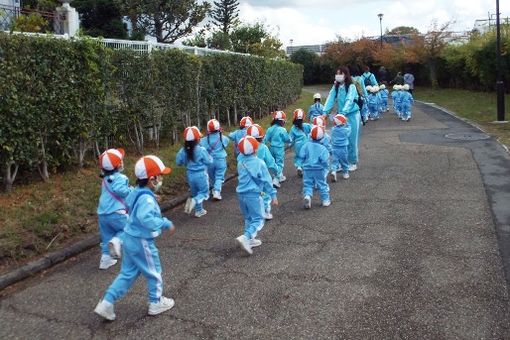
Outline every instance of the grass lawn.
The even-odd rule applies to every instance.
[[[11,194],[0,194],[0,273],[11,267],[21,264],[34,257],[55,250],[98,231],[96,210],[100,187],[99,170],[94,160],[90,160],[83,169],[52,175],[47,183],[36,180],[24,182],[19,177]],[[164,200],[183,193],[187,190],[184,167],[175,167],[175,154],[182,145],[165,145],[160,150],[146,149],[146,154],[156,154],[173,170],[169,176],[165,176],[162,194]],[[289,128],[292,120],[292,111],[300,107],[306,110],[310,104],[311,93],[303,90],[299,100],[285,109],[288,116],[288,122]],[[130,179],[131,184],[134,185],[134,165],[139,156],[128,148],[125,160],[125,173]],[[236,173],[236,165],[233,155],[233,149],[229,145],[229,173]],[[268,127],[272,118],[269,116],[258,122],[264,127]]]
[[[414,92],[415,99],[426,102],[434,103],[447,109],[455,113],[459,116],[470,120],[478,125],[489,133],[495,136],[505,145],[510,146],[510,124],[492,124],[497,118],[496,95],[494,92],[478,92],[465,90],[451,89],[443,89],[435,90],[431,88],[423,88],[419,87]],[[510,120],[510,95],[506,95],[505,99],[506,113],[506,120]]]

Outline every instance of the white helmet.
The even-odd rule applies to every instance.
[[[409,84],[404,84],[406,85],[403,85],[402,89],[403,87],[403,90],[408,91],[410,88]]]
[[[377,85],[373,87],[373,91],[376,92],[378,92],[380,89],[381,88]]]
[[[321,99],[321,94],[319,93],[315,93],[313,96],[314,101],[316,99]]]
[[[381,90],[387,89],[386,88],[385,84],[381,84],[380,87]]]
[[[371,85],[367,85],[366,88],[366,89],[368,92],[372,92],[373,87]]]

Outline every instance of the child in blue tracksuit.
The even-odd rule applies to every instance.
[[[408,84],[404,84],[406,85],[403,85],[403,90],[401,96],[401,104],[402,120],[406,121],[410,121],[412,114],[412,105],[414,104],[414,100],[412,95],[409,91],[410,88]]]
[[[399,94],[398,91],[399,85],[394,85],[393,88],[393,90],[391,94],[393,105],[394,112],[397,117],[400,118],[400,114],[397,107],[397,99]]]
[[[389,91],[387,90],[385,85],[383,84],[381,85],[380,86],[380,93],[382,102],[381,106],[382,110],[382,112],[386,112],[389,111],[388,104]]]
[[[208,168],[213,162],[212,158],[204,147],[199,145],[201,134],[197,127],[193,126],[185,129],[184,135],[185,137],[185,143],[184,147],[180,149],[176,156],[176,164],[180,166],[186,166],[187,172],[187,179],[191,192],[191,197],[187,199],[185,206],[185,212],[191,214],[195,209],[195,217],[200,218],[208,212],[203,207],[202,202],[209,199],[209,183]]]
[[[247,135],[255,138],[259,144],[257,152],[257,157],[262,160],[263,160],[273,178],[273,184],[275,183],[274,178],[279,172],[274,158],[270,152],[268,147],[263,143],[264,131],[262,127],[257,124],[254,124],[247,129]],[[271,212],[271,203],[272,199],[269,193],[263,192],[263,198],[265,211],[264,218],[267,220],[272,220],[273,216]]]
[[[397,94],[396,99],[396,104],[398,115],[400,119],[403,119],[403,106],[402,108],[403,100],[403,86],[401,85],[399,85]]]
[[[321,94],[319,93],[315,93],[313,97],[314,102],[315,103],[310,106],[308,112],[309,120],[312,124],[314,118],[323,115],[323,106],[321,103]]]
[[[121,255],[121,249],[123,230],[128,218],[128,209],[125,200],[133,189],[129,184],[129,179],[121,173],[123,169],[123,165],[124,149],[109,149],[102,154],[99,160],[102,170],[102,178],[101,193],[97,210],[100,235],[101,237],[101,256],[99,269],[106,269],[116,264],[117,260]]]
[[[351,128],[348,123],[347,118],[343,115],[339,114],[334,117],[334,122],[335,126],[333,127],[331,132],[332,154],[332,170],[331,174],[334,182],[336,182],[337,178],[336,173],[342,169],[344,179],[348,179],[349,177],[348,149],[349,141],[349,137],[351,133]]]
[[[291,146],[293,146],[295,154],[294,160],[294,164],[298,172],[298,176],[302,176],[302,166],[299,159],[298,155],[299,151],[304,144],[308,139],[311,129],[311,125],[307,123],[304,123],[305,115],[304,111],[301,109],[296,109],[294,112],[294,116],[293,125],[290,131]]]
[[[376,88],[371,86],[366,90],[369,90],[368,100],[369,120],[375,120],[379,119],[379,99],[376,92]]]
[[[236,158],[239,153],[238,147],[237,146],[240,140],[246,136],[246,129],[253,124],[253,119],[247,116],[241,119],[239,129],[234,131],[229,134],[228,138],[232,141],[233,141],[234,147],[235,157],[236,155]]]
[[[221,194],[222,186],[224,182],[227,168],[227,162],[226,160],[227,156],[226,147],[228,146],[230,139],[222,135],[221,127],[219,121],[215,119],[211,119],[207,124],[207,136],[201,139],[200,145],[206,149],[213,159],[213,163],[209,165],[208,170],[209,177],[211,182],[213,199],[218,200],[222,199]]]
[[[148,315],[157,315],[175,306],[173,299],[162,296],[163,287],[162,272],[158,250],[155,243],[155,238],[159,236],[163,230],[169,230],[172,235],[175,229],[171,221],[161,215],[160,209],[154,192],[162,186],[162,179],[161,175],[170,173],[170,169],[165,167],[161,160],[155,156],[144,156],[135,164],[135,172],[137,179],[137,186],[126,200],[130,213],[127,223],[124,230],[122,253],[122,262],[120,272],[114,281],[107,290],[103,298],[96,307],[94,312],[109,320],[115,320],[114,306],[115,302],[122,298],[134,283],[140,274],[146,277],[149,302]]]
[[[240,141],[239,146],[241,155],[238,158],[238,185],[236,191],[238,195],[240,207],[245,223],[243,235],[239,236],[237,240],[240,245],[248,254],[252,254],[254,247],[260,246],[262,242],[256,238],[257,234],[264,226],[264,205],[261,193],[267,194],[272,198],[273,204],[277,205],[276,191],[273,187],[271,177],[267,168],[264,162],[256,156],[257,149],[259,144],[254,137],[248,136]]]
[[[318,117],[314,119],[314,125],[322,127],[324,130],[324,136],[319,142],[326,147],[330,155],[330,167],[327,168],[329,169],[325,169],[324,176],[326,180],[328,178],[327,177],[331,170],[332,147],[331,142],[331,138],[329,134],[328,134],[326,130],[327,120],[321,117]]]
[[[328,207],[331,203],[329,193],[329,186],[323,173],[329,168],[329,153],[325,146],[320,143],[320,141],[324,136],[324,129],[318,126],[314,126],[311,131],[311,140],[304,144],[299,153],[299,157],[303,165],[303,185],[304,205],[305,209],[311,208],[311,199],[313,195],[313,190],[316,185],[319,191],[323,206]]]
[[[285,123],[286,116],[283,111],[278,111],[274,114],[273,121],[269,129],[268,129],[264,138],[264,143],[270,144],[269,149],[275,160],[278,167],[279,173],[277,176],[277,178],[280,183],[286,180],[286,178],[283,174],[284,165],[285,157],[285,147],[288,142],[289,144],[291,140],[289,135],[284,127]]]

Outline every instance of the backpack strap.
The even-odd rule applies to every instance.
[[[127,213],[129,213],[129,210],[127,205],[124,200],[114,193],[109,187],[104,178],[102,182],[102,187],[106,188],[105,189],[111,196],[113,198],[123,205],[123,206]]]

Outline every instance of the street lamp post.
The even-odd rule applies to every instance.
[[[382,19],[384,14],[382,13],[381,13],[377,15],[379,17],[380,23],[380,43],[382,49],[383,46],[383,42],[382,25]]]
[[[500,21],[499,0],[496,0],[496,34],[497,64],[497,80],[496,84],[497,96],[497,121],[500,122],[505,121],[505,109],[504,84],[502,79],[501,60],[501,34]]]

